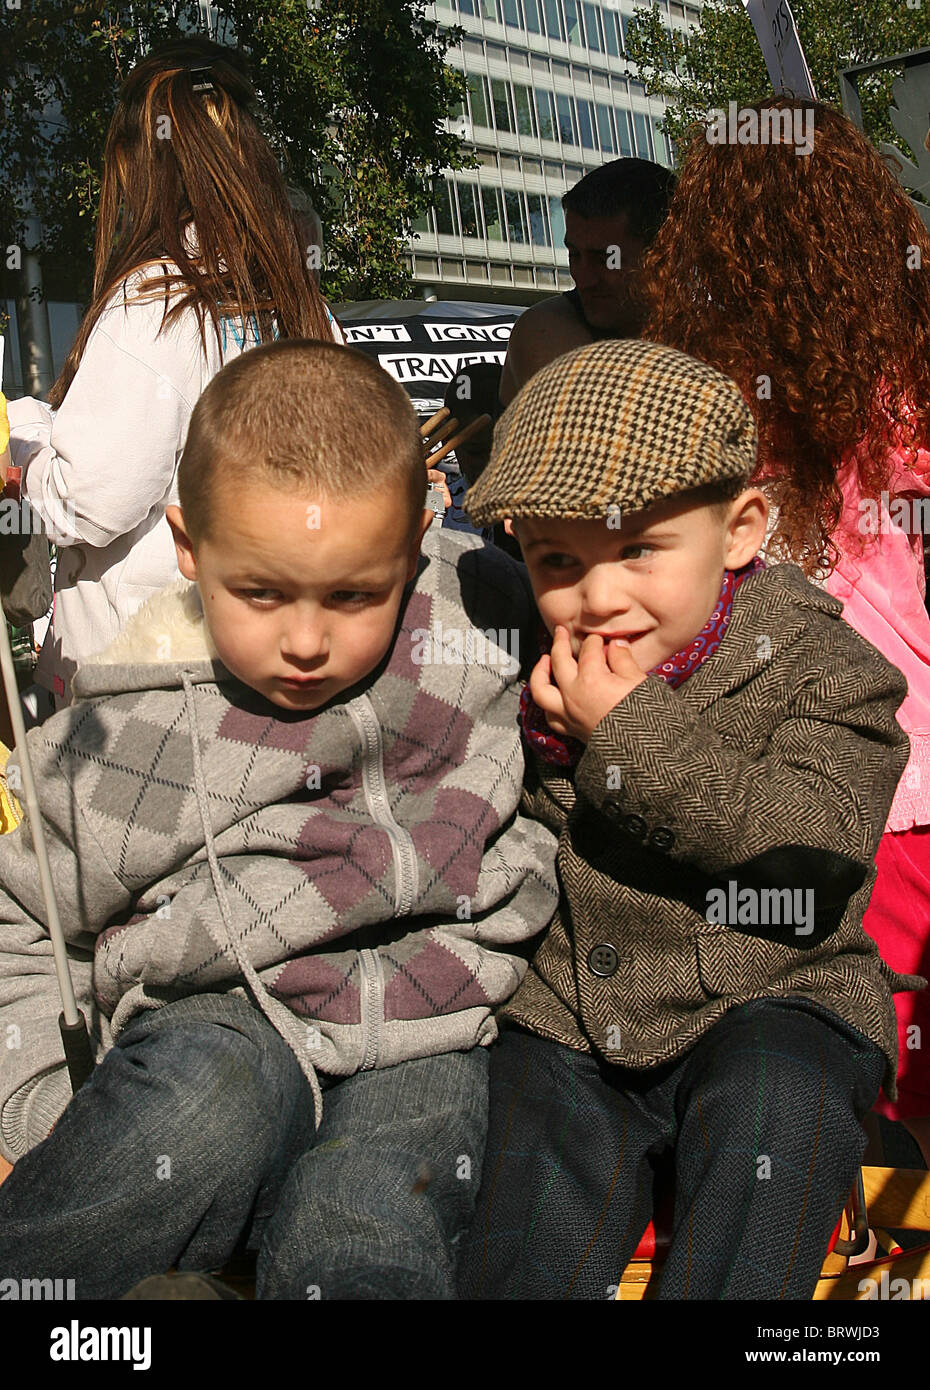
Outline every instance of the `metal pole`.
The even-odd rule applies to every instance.
[[[0,666],[22,774],[24,800],[32,836],[47,913],[49,934],[52,942],[56,974],[63,1007],[59,1023],[72,1088],[75,1093],[94,1070],[94,1058],[83,1013],[78,1009],[71,980],[65,940],[60,921],[28,746],[7,625],[0,613]]]

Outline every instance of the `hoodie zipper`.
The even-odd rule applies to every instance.
[[[386,831],[390,839],[395,873],[394,911],[399,916],[409,915],[419,888],[416,850],[411,835],[398,824],[392,813],[386,787],[383,762],[383,742],[380,725],[368,697],[360,696],[350,702],[347,709],[360,735],[363,750],[362,781],[366,805],[374,821]]]
[[[359,953],[360,987],[360,1017],[362,1025],[363,1055],[358,1069],[363,1071],[375,1068],[379,1056],[384,1003],[384,985],[380,959],[375,951],[363,948]]]
[[[419,890],[416,850],[411,834],[399,825],[392,813],[384,775],[382,730],[368,696],[359,696],[346,706],[359,735],[362,747],[362,785],[366,806],[374,822],[386,831],[390,841],[395,874],[394,909],[397,915],[409,915]],[[371,1070],[377,1065],[384,1011],[384,979],[381,959],[377,952],[368,948],[359,950],[360,990],[360,1014],[362,1026],[362,1057],[359,1070]]]

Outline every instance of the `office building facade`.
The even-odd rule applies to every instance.
[[[426,13],[444,26],[459,25],[465,32],[461,43],[447,53],[447,62],[466,75],[467,99],[453,127],[476,153],[478,168],[447,175],[437,187],[434,207],[415,223],[408,260],[420,293],[433,289],[441,297],[509,299],[525,303],[571,285],[563,242],[562,194],[590,169],[617,157],[635,155],[670,166],[673,154],[667,138],[659,129],[665,103],[647,96],[625,56],[627,29],[635,8],[631,0],[435,0]],[[698,6],[655,0],[666,26],[684,30],[699,22]]]

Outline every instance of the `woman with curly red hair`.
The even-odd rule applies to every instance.
[[[738,382],[757,419],[760,441],[757,480],[777,506],[767,548],[770,560],[791,560],[843,602],[845,619],[906,674],[909,692],[897,715],[911,742],[910,760],[897,790],[876,859],[878,876],[864,923],[890,966],[930,977],[930,623],[924,603],[923,535],[930,527],[930,236],[913,206],[871,144],[845,117],[819,103],[774,98],[756,105],[745,127],[773,135],[769,143],[712,143],[713,131],[700,126],[690,144],[666,222],[643,261],[646,335],[718,366]],[[930,1069],[922,1043],[930,1047],[930,999],[925,992],[896,995],[900,1046],[899,1100],[878,1102],[881,1114],[904,1121],[930,1165]],[[813,142],[793,143],[792,130],[813,120]]]

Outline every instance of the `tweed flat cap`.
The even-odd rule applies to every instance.
[[[601,341],[568,353],[542,368],[521,390],[497,423],[489,464],[464,501],[472,522],[482,526],[512,515],[573,519],[606,517],[611,509],[637,510],[659,500],[708,484],[748,479],[756,464],[757,434],[754,419],[737,386],[718,370],[674,349],[656,343],[627,339]]]

